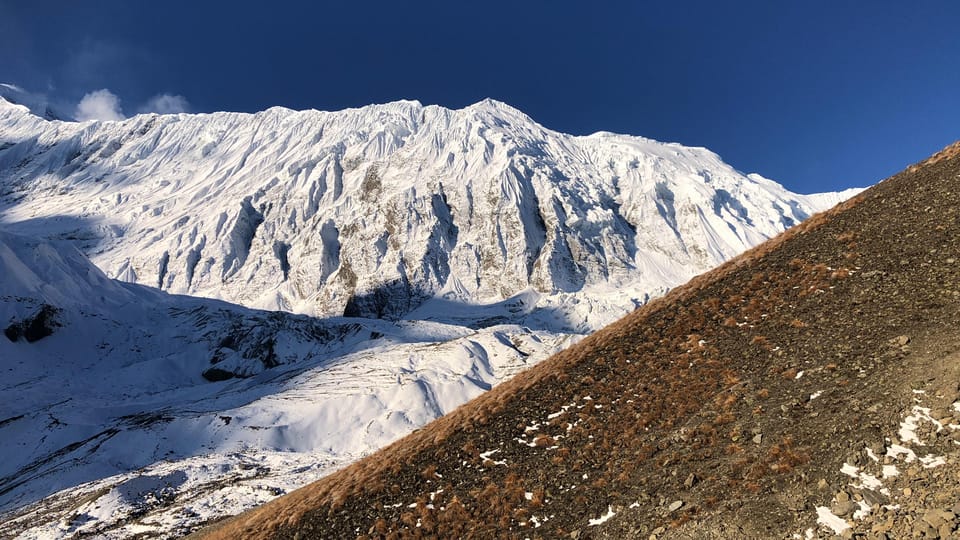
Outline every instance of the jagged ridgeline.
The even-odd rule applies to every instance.
[[[405,101],[337,112],[297,111],[275,108],[257,114],[143,115],[120,122],[90,123],[50,122],[28,113],[27,108],[0,102],[0,212],[10,232],[72,240],[111,277],[158,287],[169,292],[215,297],[249,306],[311,314],[399,318],[437,295],[456,302],[486,303],[504,300],[530,288],[542,293],[610,293],[619,310],[628,309],[832,205],[852,193],[802,196],[758,175],[742,175],[707,150],[606,133],[577,137],[550,131],[506,104],[488,100],[458,111]]]
[[[209,538],[497,537],[522,538],[777,538],[859,533],[881,538],[942,538],[957,535],[960,462],[960,334],[960,147],[956,145],[675,290],[383,450],[316,483],[241,516],[202,536]]]

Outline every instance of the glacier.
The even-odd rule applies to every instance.
[[[65,122],[42,117],[0,95],[0,327],[25,328],[45,312],[51,334],[38,339],[0,337],[1,436],[7,442],[0,468],[0,534],[39,538],[86,533],[108,537],[183,534],[202,523],[256,505],[328,473],[423,425],[658,295],[857,192],[797,195],[761,175],[743,175],[706,149],[611,133],[575,136],[550,131],[505,103],[486,100],[458,111],[406,101],[333,112],[270,109],[259,113],[143,115],[116,122]]]

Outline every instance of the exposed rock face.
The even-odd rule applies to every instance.
[[[21,107],[0,100],[0,214],[11,231],[73,239],[110,277],[157,286],[171,292],[217,297],[250,306],[324,315],[341,314],[395,318],[417,307],[425,298],[440,295],[457,302],[498,302],[531,287],[541,293],[615,292],[616,301],[630,308],[839,201],[845,195],[799,196],[757,175],[744,176],[707,150],[606,133],[577,137],[550,131],[508,105],[488,100],[457,111],[405,101],[331,113],[274,108],[257,114],[142,115],[123,122],[69,123],[42,120]]]
[[[60,310],[54,306],[44,303],[36,313],[17,322],[10,324],[4,331],[5,336],[11,341],[15,342],[22,338],[31,343],[53,334],[54,330],[61,324],[55,319]]]

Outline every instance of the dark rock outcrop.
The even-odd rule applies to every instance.
[[[28,342],[32,343],[53,334],[54,330],[62,325],[58,320],[57,316],[61,311],[60,309],[48,304],[43,304],[38,312],[20,321],[15,322],[9,325],[4,331],[5,336],[12,342],[16,342],[23,338]]]

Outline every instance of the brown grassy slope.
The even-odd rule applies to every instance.
[[[661,527],[675,535],[782,537],[808,523],[809,509],[818,502],[817,479],[834,475],[850,452],[850,442],[876,438],[896,427],[900,390],[917,355],[890,346],[889,339],[907,333],[917,343],[943,343],[960,321],[960,164],[955,145],[936,158],[912,168],[677,289],[389,447],[333,475],[243,515],[206,534],[211,538],[497,537],[636,536]],[[588,519],[602,515],[612,506],[619,516],[600,527],[588,527]],[[665,509],[674,500],[684,501],[679,511]],[[809,395],[822,391],[814,409]]]

